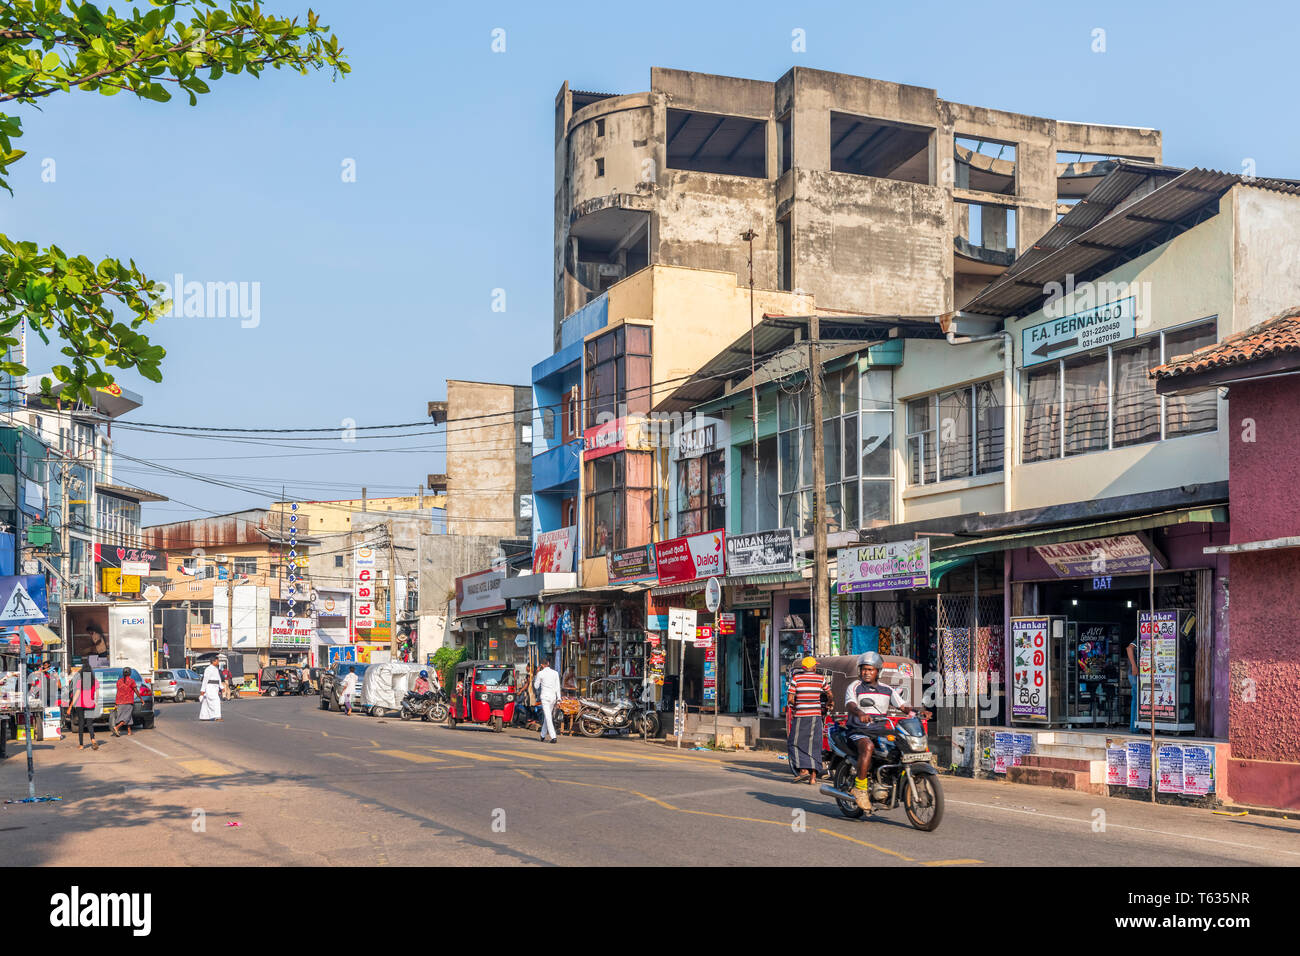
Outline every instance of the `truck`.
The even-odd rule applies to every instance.
[[[95,667],[112,668],[131,667],[150,682],[155,669],[152,605],[145,601],[107,602],[82,601],[64,603],[61,609],[64,641],[65,673],[87,658],[98,657],[92,663]]]

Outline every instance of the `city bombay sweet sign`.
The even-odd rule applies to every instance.
[[[923,538],[918,540],[870,545],[840,549],[837,555],[837,592],[843,594],[918,587],[928,587],[930,578],[930,561],[929,538]]]

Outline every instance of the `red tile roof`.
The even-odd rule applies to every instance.
[[[1300,352],[1300,307],[1291,309],[1246,330],[1229,336],[1218,343],[1197,350],[1187,355],[1177,356],[1165,364],[1152,369],[1149,374],[1152,379],[1168,379],[1213,369],[1248,363],[1290,352]]]

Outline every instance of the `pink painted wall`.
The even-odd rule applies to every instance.
[[[1230,489],[1232,543],[1300,535],[1300,510],[1296,501],[1296,489],[1300,487],[1300,408],[1295,378],[1282,378],[1233,386],[1230,391],[1229,408]]]

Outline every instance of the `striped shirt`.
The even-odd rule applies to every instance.
[[[821,717],[821,696],[823,691],[828,689],[826,678],[812,671],[800,670],[792,674],[787,692],[787,700],[794,717]]]

